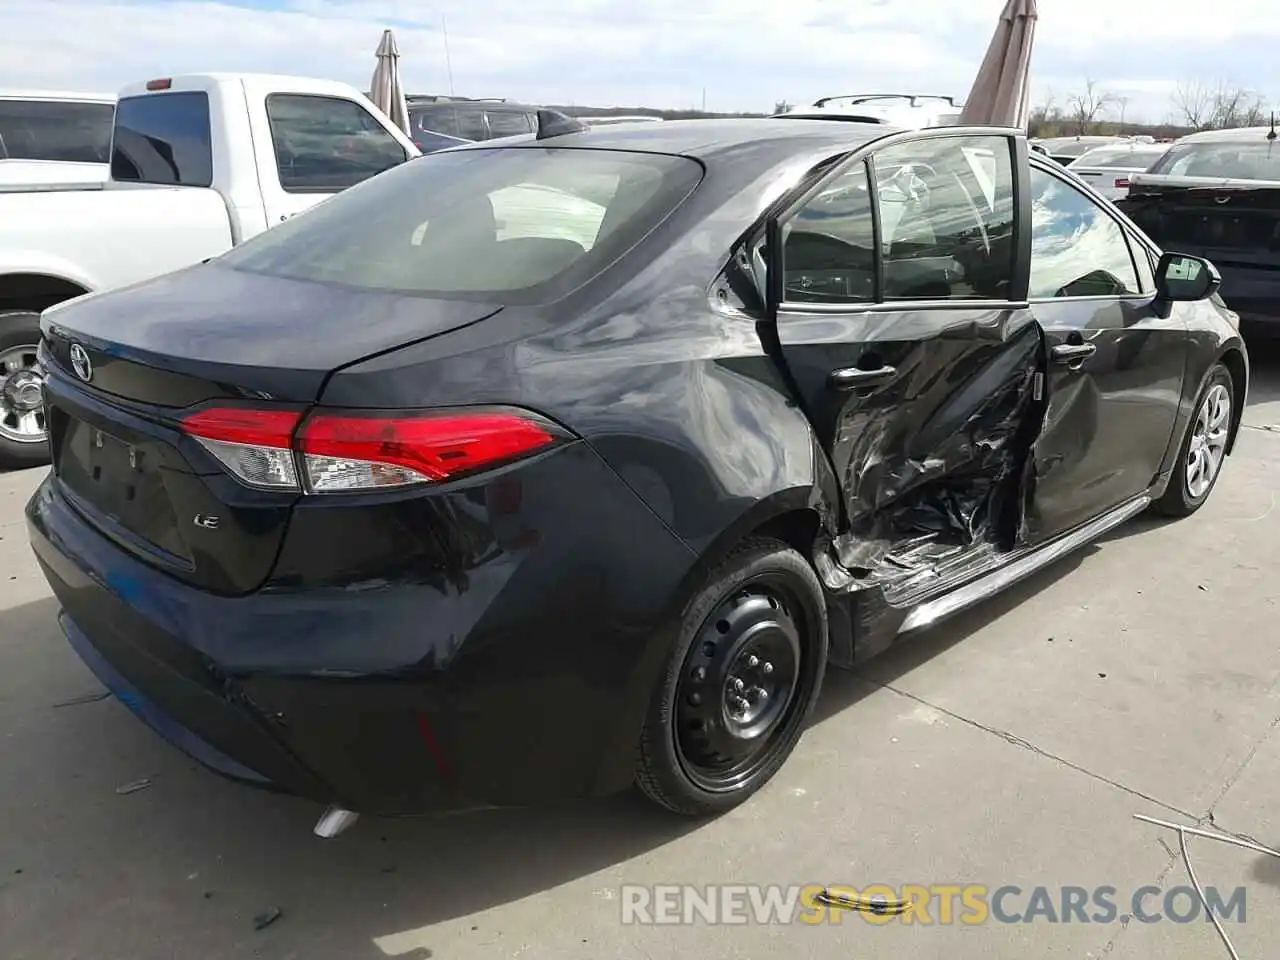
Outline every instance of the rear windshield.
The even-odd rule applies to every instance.
[[[1164,149],[1134,149],[1126,147],[1093,149],[1081,155],[1072,165],[1080,167],[1115,168],[1143,170],[1148,167],[1163,154]]]
[[[1220,179],[1235,179],[1280,181],[1280,141],[1271,142],[1261,138],[1259,142],[1205,142],[1174,145],[1162,159],[1149,170],[1152,174]]]
[[[111,176],[113,180],[159,184],[207,187],[212,184],[212,150],[209,102],[206,92],[183,92],[150,94],[122,99],[118,104],[111,159]]]
[[[261,234],[218,259],[225,266],[266,275],[451,299],[498,300],[508,303],[531,303],[555,299],[590,279],[646,235],[685,199],[702,178],[701,164],[683,157],[614,151],[523,147],[461,150],[418,158],[377,176]]]
[[[95,163],[108,163],[114,104],[54,101],[0,99],[0,160],[9,159]]]

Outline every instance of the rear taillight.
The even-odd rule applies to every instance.
[[[1114,182],[1114,188],[1119,189],[1128,189],[1130,186],[1130,179],[1122,177],[1120,178],[1116,178]]]
[[[239,407],[219,407],[202,410],[182,420],[183,430],[203,446],[237,479],[254,488],[319,494],[388,489],[428,483],[442,483],[491,468],[550,447],[570,437],[559,427],[532,413],[504,408],[386,414],[363,411],[318,410],[305,417],[301,412]]]

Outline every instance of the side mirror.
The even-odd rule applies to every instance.
[[[1206,299],[1218,290],[1221,285],[1221,276],[1212,263],[1204,258],[1178,253],[1163,253],[1156,270],[1157,299],[1166,302],[1188,302]]]

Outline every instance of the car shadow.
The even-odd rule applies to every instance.
[[[913,670],[960,643],[1073,571],[1099,547],[1088,545],[1008,588],[1001,593],[961,612],[934,626],[900,638],[893,646],[851,669],[828,671],[820,700],[814,711],[812,723],[820,723],[849,708],[881,686],[891,686]]]
[[[1251,878],[1262,884],[1274,887],[1280,888],[1280,859],[1266,854],[1261,854],[1253,861],[1250,871]],[[1273,849],[1280,850],[1280,845],[1272,845]]]

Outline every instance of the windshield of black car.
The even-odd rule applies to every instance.
[[[1202,178],[1280,181],[1280,141],[1267,141],[1260,137],[1259,142],[1241,141],[1211,141],[1174,145],[1163,158],[1147,171],[1153,174]]]
[[[686,198],[702,178],[702,165],[686,157],[617,151],[532,147],[463,150],[429,155],[394,168],[342,193],[237,247],[216,261],[225,266],[266,275],[432,297],[530,303],[555,299],[589,280],[642,239]]]
[[[1144,170],[1163,155],[1164,149],[1117,147],[1107,147],[1088,151],[1074,161],[1073,167],[1086,168],[1115,168],[1137,170]]]

